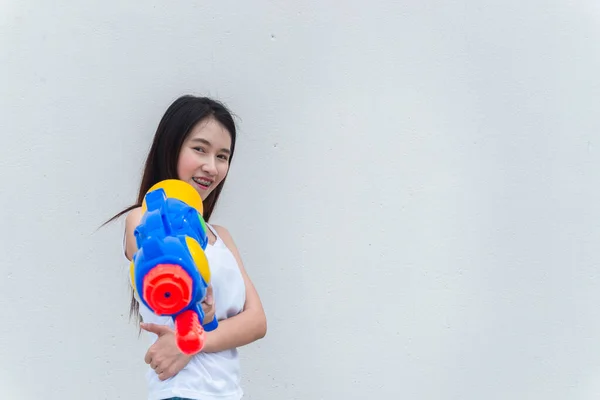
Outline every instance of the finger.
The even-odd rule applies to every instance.
[[[206,304],[211,305],[213,304],[213,290],[212,285],[208,286],[208,287],[205,300]]]
[[[172,331],[168,326],[151,323],[141,323],[140,327],[148,332],[149,332],[157,334],[159,337],[163,335]]]
[[[146,364],[151,364],[152,360],[152,355],[151,357],[150,351],[147,351],[145,355],[145,356],[144,360]]]
[[[162,367],[155,370],[155,371],[158,376],[160,380],[164,380],[167,379],[167,368]]]

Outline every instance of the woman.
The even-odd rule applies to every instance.
[[[192,185],[202,197],[204,208],[203,217],[207,223],[209,242],[205,252],[211,269],[211,285],[207,298],[202,304],[206,322],[216,317],[220,324],[217,329],[206,333],[204,350],[193,356],[182,354],[176,345],[172,318],[156,316],[132,295],[130,312],[142,321],[141,327],[152,335],[154,342],[146,353],[145,361],[149,366],[147,378],[150,400],[179,399],[216,400],[239,400],[243,394],[240,384],[240,369],[237,348],[263,338],[266,333],[266,317],[258,294],[244,267],[239,253],[229,232],[223,227],[209,224],[209,220],[222,190],[234,153],[236,137],[236,127],[230,112],[219,102],[205,97],[183,96],[175,101],[168,109],[160,122],[147,158],[136,204],[116,215],[113,219],[127,213],[124,249],[129,261],[137,249],[133,233],[142,216],[140,205],[146,192],[157,182],[167,179],[179,179]]]

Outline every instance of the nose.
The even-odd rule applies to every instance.
[[[212,175],[216,175],[218,171],[217,170],[216,164],[214,159],[210,158],[202,165],[202,171],[206,173]]]

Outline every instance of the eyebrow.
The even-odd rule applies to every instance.
[[[197,142],[202,143],[208,146],[212,146],[212,145],[208,140],[201,138],[194,138],[189,141],[193,142]],[[230,154],[231,152],[230,150],[226,148],[222,148],[220,151]]]

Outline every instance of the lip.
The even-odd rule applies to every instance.
[[[214,179],[206,177],[194,177],[192,180],[196,186],[203,190],[205,190],[209,188],[214,182]],[[196,181],[202,179],[210,183],[208,185],[204,185]]]

